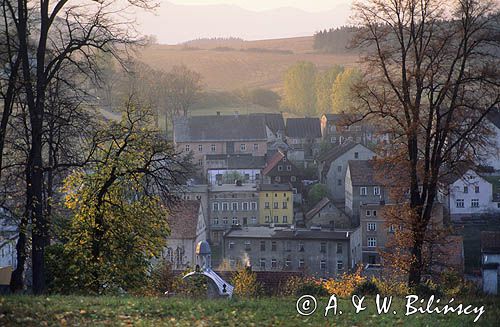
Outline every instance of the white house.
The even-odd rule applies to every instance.
[[[493,186],[489,181],[478,174],[474,170],[470,169],[460,176],[458,175],[451,179],[447,187],[443,192],[442,198],[447,207],[452,218],[492,212],[500,212],[500,208],[498,207],[497,203],[493,202]]]
[[[329,190],[331,197],[334,202],[339,202],[345,200],[345,179],[349,160],[368,160],[374,158],[377,154],[362,144],[348,141],[336,146],[322,155],[318,159],[318,165],[320,180],[321,182],[326,184]]]
[[[0,268],[8,267],[12,267],[14,270],[17,266],[17,254],[16,247],[18,236],[18,231],[17,227],[12,220],[8,214],[2,209],[0,209]]]
[[[163,255],[166,260],[172,263],[172,268],[182,270],[188,267],[193,267],[195,263],[195,248],[197,243],[201,241],[205,241],[207,237],[207,225],[204,213],[200,201],[194,200],[185,200],[176,205],[169,216],[168,220],[171,233],[167,240],[167,245],[164,251]]]
[[[497,108],[490,113],[487,118],[488,123],[492,133],[489,137],[489,143],[486,150],[481,155],[484,162],[484,166],[492,167],[496,171],[500,171],[500,109]]]

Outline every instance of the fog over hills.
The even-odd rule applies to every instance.
[[[307,12],[300,9],[287,7],[263,11],[257,11],[247,10],[237,6],[224,4],[216,5],[182,5],[163,1],[155,14],[149,13],[143,13],[138,16],[139,30],[145,34],[157,36],[158,42],[166,44],[175,44],[198,38],[223,37],[237,37],[249,40],[280,38],[313,35],[317,30],[344,25],[347,21],[350,13],[350,6],[346,4],[338,5],[335,9],[321,12]]]

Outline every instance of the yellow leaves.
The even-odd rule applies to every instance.
[[[350,296],[357,286],[361,284],[366,280],[365,277],[361,276],[361,267],[351,274],[347,273],[342,274],[338,280],[332,279],[327,280],[323,283],[323,287],[326,289],[329,294],[334,294],[340,297],[346,297]]]

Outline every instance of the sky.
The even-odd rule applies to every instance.
[[[194,5],[207,4],[224,4],[235,5],[250,10],[259,11],[279,8],[282,7],[291,7],[311,12],[324,11],[333,9],[342,4],[350,4],[351,0],[231,0],[170,0],[168,1],[177,4]]]
[[[316,31],[346,24],[350,13],[351,0],[211,0],[157,0],[161,5],[153,13],[138,13],[139,30],[145,35],[155,35],[160,43],[167,44],[175,44],[199,38],[226,37],[237,37],[247,40],[252,40],[282,38],[313,35]]]

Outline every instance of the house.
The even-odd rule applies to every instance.
[[[345,198],[345,179],[347,168],[347,164],[349,160],[367,160],[376,157],[376,153],[360,143],[356,143],[349,141],[343,143],[335,146],[318,157],[317,161],[318,165],[318,175],[320,178],[320,182],[326,184],[334,202],[343,202]]]
[[[307,117],[305,118],[288,118],[286,122],[286,129],[285,133],[287,142],[291,147],[293,151],[304,151],[304,160],[309,158],[312,159],[314,155],[316,155],[318,150],[318,146],[321,140],[321,133],[320,122],[318,118],[311,118]]]
[[[200,201],[202,206],[203,212],[205,214],[205,218],[208,220],[209,207],[208,202],[208,184],[196,184],[190,183],[182,188],[182,194],[181,198],[184,200],[195,200]]]
[[[177,269],[182,270],[195,265],[195,247],[198,242],[206,240],[207,236],[207,226],[205,216],[200,201],[192,200],[184,200],[177,204],[172,210],[167,219],[171,230],[171,234],[167,239],[167,245],[163,253],[164,258],[172,264],[173,269]]]
[[[323,228],[339,229],[345,229],[350,228],[350,219],[345,213],[335,206],[333,202],[329,198],[325,197],[316,204],[312,209],[308,211],[305,215],[304,223],[305,227],[310,228],[314,226],[319,226]]]
[[[488,294],[499,294],[500,276],[500,232],[496,231],[483,231],[481,234],[481,265],[483,285],[483,291]]]
[[[485,213],[489,213],[500,212],[497,200],[493,193],[496,178],[500,179],[500,177],[483,177],[471,168],[460,174],[453,174],[447,179],[445,189],[441,191],[441,199],[446,204],[452,220],[459,220],[462,218]],[[488,180],[492,180],[493,184]]]
[[[385,132],[381,125],[372,121],[370,122],[362,121],[356,122],[354,116],[344,113],[338,114],[323,114],[320,120],[321,122],[321,132],[323,141],[333,144],[342,144],[346,141],[349,141],[364,144],[362,145],[388,143],[389,141],[389,134]]]
[[[500,108],[496,108],[490,112],[487,116],[488,127],[492,134],[487,137],[489,138],[486,151],[481,154],[483,165],[491,168],[496,171],[500,171]]]
[[[293,211],[293,190],[292,185],[288,183],[289,184],[262,184],[258,186],[259,206],[259,223],[262,225],[289,225],[294,223],[293,218],[294,218]]]
[[[360,206],[368,204],[378,204],[385,203],[388,197],[384,189],[376,176],[376,172],[374,166],[374,160],[348,160],[345,182],[345,209],[347,214],[351,216],[352,222],[354,226],[359,226],[360,210]]]
[[[270,184],[274,183],[279,184],[281,183],[286,184],[290,183],[292,185],[294,193],[294,202],[301,202],[302,182],[302,171],[293,163],[289,160],[284,152],[278,150],[268,161],[265,167],[262,171],[262,183],[266,184]]]
[[[301,271],[308,275],[325,278],[338,276],[349,270],[349,232],[318,228],[312,229],[300,229],[288,227],[281,228],[262,227],[248,227],[234,228],[224,235],[224,256],[234,268],[237,264],[250,265],[254,271]]]
[[[231,228],[231,226],[244,225],[259,225],[259,194],[255,184],[247,184],[238,182],[231,184],[222,184],[210,185],[209,192],[210,221],[209,225],[210,235],[210,239],[213,245],[217,245],[221,243],[223,233]]]
[[[266,127],[267,137],[268,142],[273,142],[278,141],[284,139],[285,127],[283,116],[281,113],[254,113],[249,115],[261,118],[263,122]]]
[[[260,181],[261,177],[261,172],[266,164],[266,156],[253,156],[250,154],[221,154],[217,155],[205,155],[205,166],[207,171],[206,175],[208,184],[212,185],[219,184],[233,184],[236,180],[240,180],[244,183],[252,183],[254,184]]]
[[[179,117],[174,120],[174,142],[179,151],[192,154],[194,163],[203,168],[204,156],[208,154],[251,154],[255,156],[264,156],[267,151],[268,129],[265,123],[263,116],[257,115],[218,115],[212,116],[203,116]],[[203,173],[203,169],[199,172]]]

